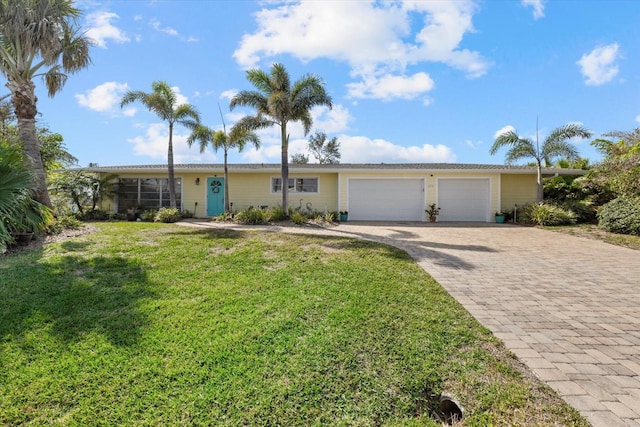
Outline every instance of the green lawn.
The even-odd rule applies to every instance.
[[[509,353],[405,253],[392,247],[350,239],[291,235],[253,231],[206,230],[170,225],[139,223],[98,223],[99,232],[0,258],[0,425],[258,425],[441,426],[433,415],[438,395],[447,390],[466,408],[465,425],[588,425],[547,387],[535,381]]]

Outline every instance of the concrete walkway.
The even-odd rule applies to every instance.
[[[640,252],[591,240],[538,229],[509,225],[479,224],[364,223],[346,223],[332,229],[304,229],[297,227],[273,227],[279,231],[345,235],[387,243],[405,250],[479,321],[489,329],[542,380],[551,386],[570,404],[578,410],[596,427],[640,426]]]

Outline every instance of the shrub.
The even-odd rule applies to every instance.
[[[211,217],[211,221],[229,221],[233,219],[233,214],[229,212],[225,212],[221,214],[220,215]]]
[[[271,207],[266,210],[267,222],[271,222],[272,221],[274,222],[283,221],[287,219],[286,211],[280,206],[275,206],[277,207]]]
[[[519,211],[518,218],[519,221],[524,223],[549,226],[550,225],[557,225],[574,224],[576,221],[576,216],[574,212],[552,204],[542,202],[534,204],[526,205]]]
[[[75,215],[78,220],[85,221],[91,220],[100,221],[104,221],[108,220],[112,218],[112,213],[99,209],[89,209],[81,213],[76,213]]]
[[[56,218],[49,223],[46,230],[48,234],[59,234],[65,229],[78,229],[84,226],[83,225],[82,222],[73,215],[64,215]]]
[[[298,225],[305,223],[307,221],[307,217],[303,213],[294,210],[291,215],[291,221]]]
[[[193,218],[195,214],[188,210],[183,210],[181,213],[181,217],[185,219],[189,218]]]
[[[156,214],[154,220],[156,222],[171,223],[175,223],[181,219],[181,213],[179,209],[175,208],[161,208]]]
[[[599,221],[599,225],[609,231],[617,233],[626,234],[640,235],[640,197],[630,198],[620,197],[602,206],[599,210],[597,216]]]
[[[566,210],[571,211],[576,215],[576,222],[581,223],[591,223],[596,222],[596,210],[593,204],[589,198],[582,200],[577,200],[567,199],[561,203],[561,207]]]
[[[266,210],[258,209],[251,207],[250,206],[247,210],[241,211],[234,217],[236,221],[242,224],[266,224],[267,222]]]
[[[147,210],[143,211],[140,215],[140,219],[143,221],[150,221],[148,222],[154,221],[158,212],[159,211],[155,210],[151,209],[152,210]]]

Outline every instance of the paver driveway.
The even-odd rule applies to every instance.
[[[270,227],[275,230],[298,233],[337,234],[384,242],[405,250],[478,320],[488,328],[544,381],[556,390],[569,403],[577,409],[596,427],[640,426],[640,252],[600,242],[539,229],[502,224],[385,224],[348,222],[332,229],[306,229],[298,227]],[[210,227],[223,226],[204,223]]]
[[[405,250],[477,319],[498,337],[545,382],[558,391],[563,398],[582,413],[595,426],[640,426],[640,252],[600,242],[539,229],[509,225],[420,225],[348,223],[338,227],[339,231],[391,244]]]

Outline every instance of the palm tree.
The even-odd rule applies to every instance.
[[[531,158],[535,159],[537,170],[537,200],[542,202],[543,198],[542,165],[544,161],[546,167],[550,165],[554,158],[561,157],[573,161],[579,158],[578,151],[568,140],[576,138],[586,139],[592,137],[592,132],[578,124],[572,123],[554,129],[540,146],[537,135],[535,143],[532,139],[519,136],[513,129],[499,134],[490,150],[490,154],[495,155],[500,148],[506,146],[510,147],[506,154],[505,160],[508,165],[517,160],[525,158]]]
[[[44,231],[47,223],[52,217],[50,209],[32,198],[32,191],[28,189],[32,185],[33,175],[24,161],[24,157],[17,147],[3,139],[0,139],[0,251],[7,245],[13,241],[12,233],[27,231],[38,232]]]
[[[167,121],[169,125],[168,158],[168,180],[170,203],[170,208],[176,208],[173,150],[173,130],[175,124],[180,124],[186,127],[193,132],[200,123],[200,117],[195,107],[190,104],[177,104],[177,95],[171,87],[164,81],[156,81],[152,83],[152,93],[147,93],[140,91],[129,91],[124,94],[121,100],[121,108],[128,104],[137,101],[141,102],[146,108],[155,113],[164,121]]]
[[[12,103],[18,121],[19,137],[22,142],[22,149],[35,176],[33,184],[36,200],[50,207],[51,203],[46,184],[46,177],[41,157],[35,122],[37,111],[34,77],[42,77],[46,85],[50,97],[61,91],[69,76],[65,73],[74,73],[87,67],[91,63],[89,51],[91,41],[78,32],[77,21],[81,14],[73,5],[72,0],[0,0],[0,70],[7,79],[6,87],[10,90]]]
[[[252,143],[257,150],[260,146],[260,139],[254,132],[248,129],[239,127],[237,124],[233,126],[228,135],[226,131],[226,126],[223,119],[223,130],[214,131],[206,126],[198,125],[187,141],[190,147],[197,139],[200,143],[200,152],[203,153],[210,142],[215,152],[222,147],[224,155],[224,200],[225,212],[230,212],[228,176],[228,151],[235,147],[239,152],[243,151],[247,143]]]
[[[281,160],[282,206],[286,212],[288,205],[288,150],[289,136],[287,132],[287,124],[291,122],[300,121],[303,125],[305,136],[310,132],[313,122],[310,111],[315,106],[325,105],[332,109],[332,100],[325,90],[323,81],[315,75],[307,74],[291,85],[289,74],[283,64],[275,63],[268,74],[260,69],[252,69],[247,71],[247,78],[257,90],[253,91],[241,91],[231,99],[230,106],[232,110],[237,106],[248,106],[256,109],[256,115],[243,117],[237,124],[239,127],[251,130],[263,129],[276,125],[280,127],[281,135]]]

